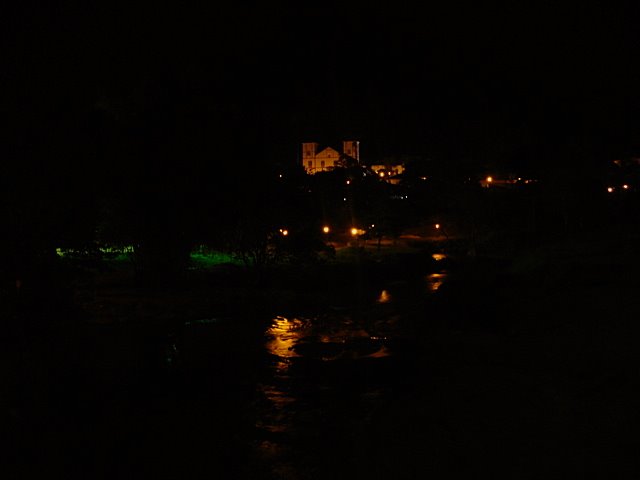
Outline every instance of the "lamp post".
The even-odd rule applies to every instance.
[[[327,238],[327,243],[330,247],[335,248],[331,241],[330,235],[331,231],[330,227],[328,225],[324,225],[322,228],[323,235],[324,234]]]
[[[449,239],[447,234],[445,230],[444,229],[441,224],[437,223],[435,225],[436,230],[438,230],[444,235],[446,240],[448,240]]]

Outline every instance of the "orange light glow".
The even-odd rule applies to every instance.
[[[607,190],[610,194],[611,193],[614,191],[613,187],[608,187]]]
[[[493,179],[491,176],[488,176],[486,179],[487,182],[490,183],[494,180]]]
[[[436,229],[440,229],[440,224],[436,223],[435,226]]]
[[[356,228],[352,228],[350,231],[350,232],[352,236],[356,236],[358,233],[358,229]]]
[[[388,303],[391,301],[391,297],[388,291],[386,290],[382,290],[379,296],[376,301],[378,302],[376,303]]]
[[[626,184],[625,183],[622,187],[624,188],[622,189],[627,189],[630,187]]]
[[[280,231],[283,236],[287,236],[289,234],[288,230],[284,229],[281,229]]]
[[[322,229],[325,234],[330,232],[330,228],[328,226],[324,226],[323,229]]]
[[[440,273],[432,273],[434,274],[427,275],[426,279],[427,283],[427,287],[429,291],[434,292],[438,290],[442,286],[443,282],[446,277],[446,274]]]

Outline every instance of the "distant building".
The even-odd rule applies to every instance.
[[[312,142],[302,143],[302,164],[308,174],[313,174],[324,171],[328,171],[340,166],[351,163],[359,164],[360,160],[359,147],[359,141],[343,141],[342,153],[330,147],[320,148],[319,144]]]

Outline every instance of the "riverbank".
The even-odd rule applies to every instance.
[[[321,308],[332,302],[342,303],[356,300],[373,286],[383,282],[452,267],[452,260],[439,252],[442,247],[437,243],[413,245],[399,240],[394,245],[374,246],[357,246],[345,245],[337,248],[334,256],[320,258],[316,263],[298,264],[279,264],[260,269],[234,264],[223,264],[205,267],[195,266],[170,283],[153,285],[141,285],[136,280],[132,264],[105,262],[102,268],[85,271],[73,280],[73,300],[85,322],[101,324],[115,323],[188,321],[219,316],[248,316],[254,313],[277,312]]]
[[[23,286],[19,300],[25,311],[37,315],[41,306],[53,312],[64,311],[64,315],[82,322],[101,324],[180,322],[229,315],[249,316],[254,313],[262,313],[307,310],[363,300],[378,285],[439,271],[453,273],[438,294],[458,308],[457,317],[489,316],[494,319],[508,317],[510,312],[519,311],[517,324],[540,326],[538,310],[548,304],[563,304],[558,297],[569,290],[635,288],[633,270],[640,265],[635,247],[639,235],[632,232],[592,232],[575,236],[546,237],[515,248],[502,242],[481,250],[473,257],[464,250],[464,242],[411,235],[380,243],[346,244],[337,246],[334,256],[322,258],[316,263],[275,265],[261,271],[236,264],[195,265],[183,275],[166,284],[144,285],[137,282],[132,263],[107,261],[97,265],[61,259],[57,272],[43,279],[35,287]],[[5,306],[12,303],[11,295],[7,295]],[[593,300],[604,295],[591,295]]]

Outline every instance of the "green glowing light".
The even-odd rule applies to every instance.
[[[111,260],[120,261],[129,260],[134,250],[133,245],[129,245],[125,246],[106,246],[94,248],[83,248],[79,249],[71,248],[63,248],[59,247],[55,249],[56,255],[62,258],[66,257],[71,258],[82,258],[88,256],[94,256],[98,252]]]
[[[235,264],[239,265],[241,263],[236,258],[229,254],[223,252],[215,251],[211,251],[206,253],[192,253],[190,256],[192,262],[197,266],[206,268],[218,265],[229,264]]]
[[[99,252],[103,255],[103,260],[118,263],[127,262],[131,261],[134,248],[131,244],[126,246],[104,246],[92,249],[80,250],[69,248],[63,248],[59,247],[55,249],[56,255],[62,258],[82,258],[90,254]],[[199,248],[190,254],[190,258],[193,266],[197,268],[209,268],[214,266],[227,264],[241,265],[242,262],[231,254],[213,250]]]
[[[130,246],[118,247],[100,247],[99,250],[103,253],[120,253],[118,254],[133,253],[133,250],[134,252],[133,246],[129,245]]]

